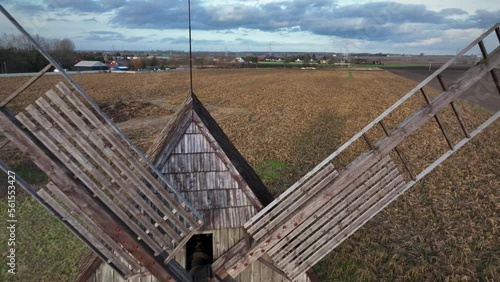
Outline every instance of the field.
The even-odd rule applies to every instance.
[[[315,268],[323,281],[500,281],[500,171],[500,123],[496,122],[342,244]],[[415,82],[386,71],[364,72],[283,70],[263,69],[244,69],[240,70],[199,70],[194,73],[194,91],[212,114],[238,149],[261,176],[274,195],[278,195],[346,141],[400,97],[415,86]],[[189,79],[187,72],[139,74],[90,74],[73,76],[141,149],[145,151],[188,93]],[[18,253],[19,272],[12,281],[69,281],[78,261],[85,252],[85,247],[37,204],[25,196],[20,199]],[[406,153],[410,147],[416,148],[417,155],[407,154],[408,159],[416,167],[420,167],[428,156],[442,149],[443,140],[435,126],[426,128],[415,138],[407,142],[400,148]],[[10,105],[17,112],[59,81],[58,77],[50,76],[38,82]],[[477,124],[489,114],[484,109],[460,101],[459,106],[469,125]],[[20,153],[9,145],[0,152],[2,157],[15,167],[30,167]],[[28,78],[1,78],[0,101]],[[7,280],[5,262],[6,244],[0,241],[0,281]],[[399,115],[404,116],[423,104],[423,100],[413,99]],[[6,218],[6,199],[2,197],[0,203],[0,218]],[[452,117],[447,112],[442,115],[447,125],[451,124]],[[6,230],[1,228],[0,238],[5,238]],[[456,141],[459,134],[451,132]],[[396,125],[388,120],[389,127]]]

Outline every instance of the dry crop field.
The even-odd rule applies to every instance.
[[[500,123],[496,122],[372,220],[315,267],[323,281],[421,281],[425,280],[464,281],[500,281],[500,138]],[[282,192],[414,86],[414,82],[385,71],[351,72],[336,71],[270,70],[201,70],[194,73],[194,90],[239,150],[255,168],[275,195]],[[141,74],[83,74],[73,76],[83,87],[141,149],[146,150],[188,93],[188,72]],[[45,233],[35,229],[36,223],[20,231],[24,234],[20,246],[27,246],[19,256],[19,281],[67,281],[85,249],[71,234],[64,238],[65,242],[55,239],[39,239]],[[422,168],[431,156],[443,151],[445,143],[436,125],[428,125],[418,135],[404,143],[401,148],[415,169]],[[51,76],[38,82],[10,106],[16,110],[21,109],[59,81],[61,77]],[[469,125],[478,124],[486,118],[488,113],[476,106],[460,101],[459,106]],[[395,121],[407,115],[425,102],[419,97],[414,98],[386,121],[389,126],[396,126]],[[28,78],[0,78],[0,98],[5,97]],[[0,154],[16,166],[26,162],[14,148],[7,146]],[[447,110],[442,116],[448,127],[455,121]],[[58,233],[67,232],[53,219],[50,223]],[[0,246],[2,278],[5,246]],[[37,253],[44,254],[38,260],[23,258]],[[355,157],[358,152],[347,152],[344,162]],[[449,129],[456,142],[460,132]],[[6,211],[2,208],[0,214],[3,219]],[[26,207],[36,208],[36,202]],[[371,138],[380,136],[375,131]],[[62,266],[68,270],[61,273]],[[48,218],[48,213],[39,213]]]

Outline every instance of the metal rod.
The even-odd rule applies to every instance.
[[[495,30],[497,37],[500,43],[500,27],[496,27]]]
[[[189,49],[190,75],[190,94],[194,93],[193,92],[193,65],[192,46],[192,36],[191,17],[191,0],[188,0],[188,4],[189,30]]]
[[[28,38],[36,49],[58,70],[60,75],[64,77],[73,87],[90,105],[104,120],[126,143],[132,150],[140,156],[140,157],[149,167],[166,185],[176,196],[180,200],[182,205],[189,207],[190,210],[197,218],[202,219],[201,214],[175,189],[173,185],[151,162],[144,154],[141,150],[140,151],[115,123],[102,111],[94,100],[73,80],[71,76],[67,74],[65,70],[59,65],[57,61],[50,56],[41,46],[38,42],[36,42],[33,38],[5,9],[1,4],[0,7],[0,11],[22,34]]]
[[[452,101],[450,104],[457,119],[466,137],[470,138],[470,135],[458,110],[454,102]],[[442,78],[441,74],[440,73],[437,77],[439,82],[441,86],[444,91],[447,91],[447,88]]]
[[[454,146],[451,141],[446,132],[439,116],[436,114],[434,117],[439,126],[440,129],[447,142],[450,149],[453,150],[454,148]],[[430,106],[431,102],[427,94],[425,93],[423,88],[421,88],[421,92],[423,95],[428,105],[429,104]]]
[[[397,145],[395,148],[395,151],[402,162],[406,170],[409,174],[412,180],[415,180],[416,178],[414,174],[411,170],[409,166],[409,165],[399,149]],[[382,119],[381,121],[380,119],[379,123],[381,126],[386,135],[386,136],[390,136],[390,134]]]
[[[487,59],[488,55],[488,54],[483,41],[482,40],[478,42],[478,44],[480,48],[482,55],[484,59]]]
[[[374,148],[373,144],[365,132],[363,135],[363,137],[364,139],[368,145],[371,150],[375,149]]]
[[[0,108],[2,108],[14,99],[25,90],[34,83],[46,73],[52,66],[50,63],[45,67],[33,77],[23,85],[19,88],[3,101],[0,104]]]

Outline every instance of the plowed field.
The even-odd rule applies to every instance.
[[[315,267],[323,281],[394,281],[405,280],[426,281],[443,280],[447,281],[500,280],[500,154],[500,123],[496,122],[372,220]],[[385,71],[352,72],[309,70],[212,70],[194,72],[194,91],[246,159],[263,175],[272,175],[263,178],[274,195],[278,195],[346,141],[413,87],[415,82]],[[145,151],[189,92],[188,72],[142,74],[83,74],[73,76],[83,87],[136,143]],[[422,168],[430,156],[442,150],[446,145],[437,126],[428,126],[400,147],[414,168]],[[9,106],[15,110],[21,109],[59,81],[59,77],[51,76],[38,82]],[[480,108],[461,101],[459,107],[469,126],[478,125],[489,114]],[[28,78],[6,78],[0,80],[0,101]],[[396,126],[395,120],[410,113],[425,102],[420,98],[415,98],[401,111],[396,113],[387,120],[388,127]],[[18,281],[51,281],[51,271],[40,270],[37,276],[31,274]],[[9,145],[1,153],[3,158],[22,163],[21,154]],[[457,142],[461,132],[452,129],[453,116],[447,110],[442,117]],[[276,162],[283,163],[275,173],[267,174],[273,168],[265,164]],[[50,269],[43,260],[31,262]],[[39,246],[32,246],[24,253],[36,252]],[[346,161],[356,156],[356,151],[345,156]],[[23,231],[38,237],[36,230],[28,230]],[[26,271],[40,267],[24,265]],[[4,258],[2,245],[2,263]]]

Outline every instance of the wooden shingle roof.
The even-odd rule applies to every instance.
[[[165,163],[167,158],[171,155],[178,145],[180,141],[193,123],[198,125],[202,129],[207,131],[207,137],[212,139],[214,148],[219,151],[221,158],[229,162],[230,170],[233,174],[243,190],[250,201],[257,210],[269,204],[273,199],[272,195],[259,177],[230,140],[194,93],[192,93],[183,103],[173,118],[168,124],[148,151],[147,156],[157,167]]]

